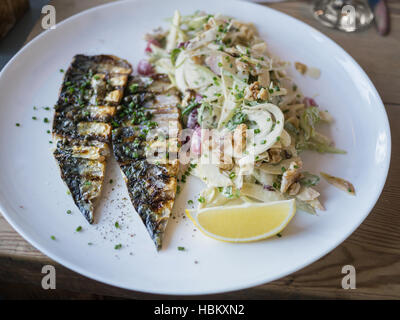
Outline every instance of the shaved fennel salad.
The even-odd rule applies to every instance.
[[[320,109],[314,99],[305,97],[286,72],[290,64],[271,55],[265,41],[260,38],[254,24],[241,22],[230,17],[199,12],[183,17],[177,10],[170,22],[170,28],[166,31],[159,29],[146,35],[148,60],[139,64],[139,74],[148,75],[155,72],[168,75],[171,82],[182,93],[181,113],[183,126],[193,130],[190,140],[190,164],[180,180],[184,182],[187,175],[191,174],[201,179],[207,185],[198,199],[200,208],[227,205],[234,205],[246,202],[268,202],[294,198],[298,208],[311,213],[324,209],[319,200],[320,194],[315,188],[321,178],[317,175],[304,171],[300,153],[306,149],[324,153],[346,153],[333,146],[331,139],[317,131],[319,123],[329,123],[334,120],[329,113]],[[349,193],[351,184],[341,178]]]

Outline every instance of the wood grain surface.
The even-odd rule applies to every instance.
[[[217,295],[196,297],[202,299],[317,299],[400,299],[400,142],[400,47],[400,1],[392,0],[388,1],[391,13],[391,34],[386,37],[379,36],[374,27],[360,33],[347,34],[321,26],[311,15],[311,7],[309,1],[291,1],[267,5],[295,17],[318,29],[343,47],[362,66],[377,88],[385,104],[390,123],[393,143],[391,165],[387,181],[380,198],[371,213],[363,223],[349,238],[333,251],[313,264],[291,275],[268,284],[244,290]],[[59,265],[35,249],[13,230],[0,214],[0,296],[22,297],[20,291],[16,291],[15,287],[28,288],[25,292],[32,292],[28,297],[94,299],[115,297],[140,299],[161,298],[178,298],[171,296],[152,295],[115,288],[84,277]],[[49,2],[56,7],[58,22],[85,9],[112,1],[102,0],[53,0]],[[57,290],[40,290],[41,269],[44,264],[55,264],[57,272]],[[348,264],[354,265],[357,271],[357,290],[345,290],[341,288],[341,267]],[[29,41],[42,31],[39,21],[26,41]]]

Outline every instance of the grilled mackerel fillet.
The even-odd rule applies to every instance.
[[[133,206],[140,216],[157,248],[161,248],[163,234],[172,209],[176,193],[178,164],[178,138],[181,127],[179,120],[179,112],[177,105],[180,101],[179,94],[175,89],[171,89],[171,85],[167,77],[160,75],[151,78],[130,77],[121,105],[117,109],[113,123],[112,139],[114,155],[119,164],[125,180]]]
[[[105,173],[106,159],[109,152],[109,143],[112,128],[110,124],[116,112],[116,107],[121,101],[128,77],[132,70],[129,63],[115,56],[103,55],[94,56],[76,55],[65,75],[55,111],[52,134],[57,143],[54,155],[59,165],[62,178],[68,187],[77,206],[89,223],[93,223],[94,203],[101,193]]]

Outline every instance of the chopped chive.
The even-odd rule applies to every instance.
[[[37,120],[37,117],[35,116],[32,117],[33,120]]]
[[[203,203],[205,202],[205,198],[202,196],[201,195],[198,199],[198,202]]]
[[[193,202],[192,200],[188,200],[188,202],[186,202],[190,205],[194,203]]]
[[[82,226],[78,226],[76,229],[76,232],[80,232],[82,230]]]
[[[113,179],[110,179],[109,182],[111,185],[113,183]]]
[[[53,235],[52,234],[50,238],[53,240],[56,240],[56,237]]]
[[[14,124],[18,127],[21,125],[18,123]]]
[[[279,233],[275,235],[278,237],[281,238],[283,236]]]
[[[137,89],[138,91],[139,85],[135,83],[135,84],[130,85],[129,88],[130,92],[132,93],[136,93]]]
[[[115,222],[115,226],[116,228],[120,228],[120,226],[118,222],[119,221]]]
[[[180,251],[185,251],[185,247],[179,246],[176,248]]]
[[[230,180],[231,179],[235,178],[236,175],[235,172],[231,172],[229,175]]]
[[[118,244],[116,245],[115,245],[114,249],[117,250],[121,249],[122,248],[122,244]]]
[[[49,134],[52,132],[49,130],[45,131]]]
[[[46,116],[43,120],[44,123],[49,123],[49,120]]]
[[[64,69],[60,69],[60,71],[59,69],[60,73],[64,73]]]
[[[71,210],[67,210],[67,214],[71,214],[73,212]]]

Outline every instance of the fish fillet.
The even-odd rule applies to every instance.
[[[69,189],[75,203],[90,224],[94,222],[94,216],[95,202],[100,196],[103,183],[112,127],[111,123],[124,92],[127,82],[128,76],[132,71],[131,64],[115,56],[105,55],[87,56],[83,55],[76,55],[65,74],[55,111],[52,134],[57,143],[54,155],[59,165],[62,178]]]
[[[179,146],[178,138],[181,127],[179,120],[179,111],[177,106],[180,102],[179,94],[171,85],[167,77],[160,75],[150,78],[130,77],[121,105],[117,109],[113,124],[112,138],[113,152],[123,174],[133,206],[141,218],[158,250],[161,248],[163,235],[174,203],[177,185],[178,157]]]

